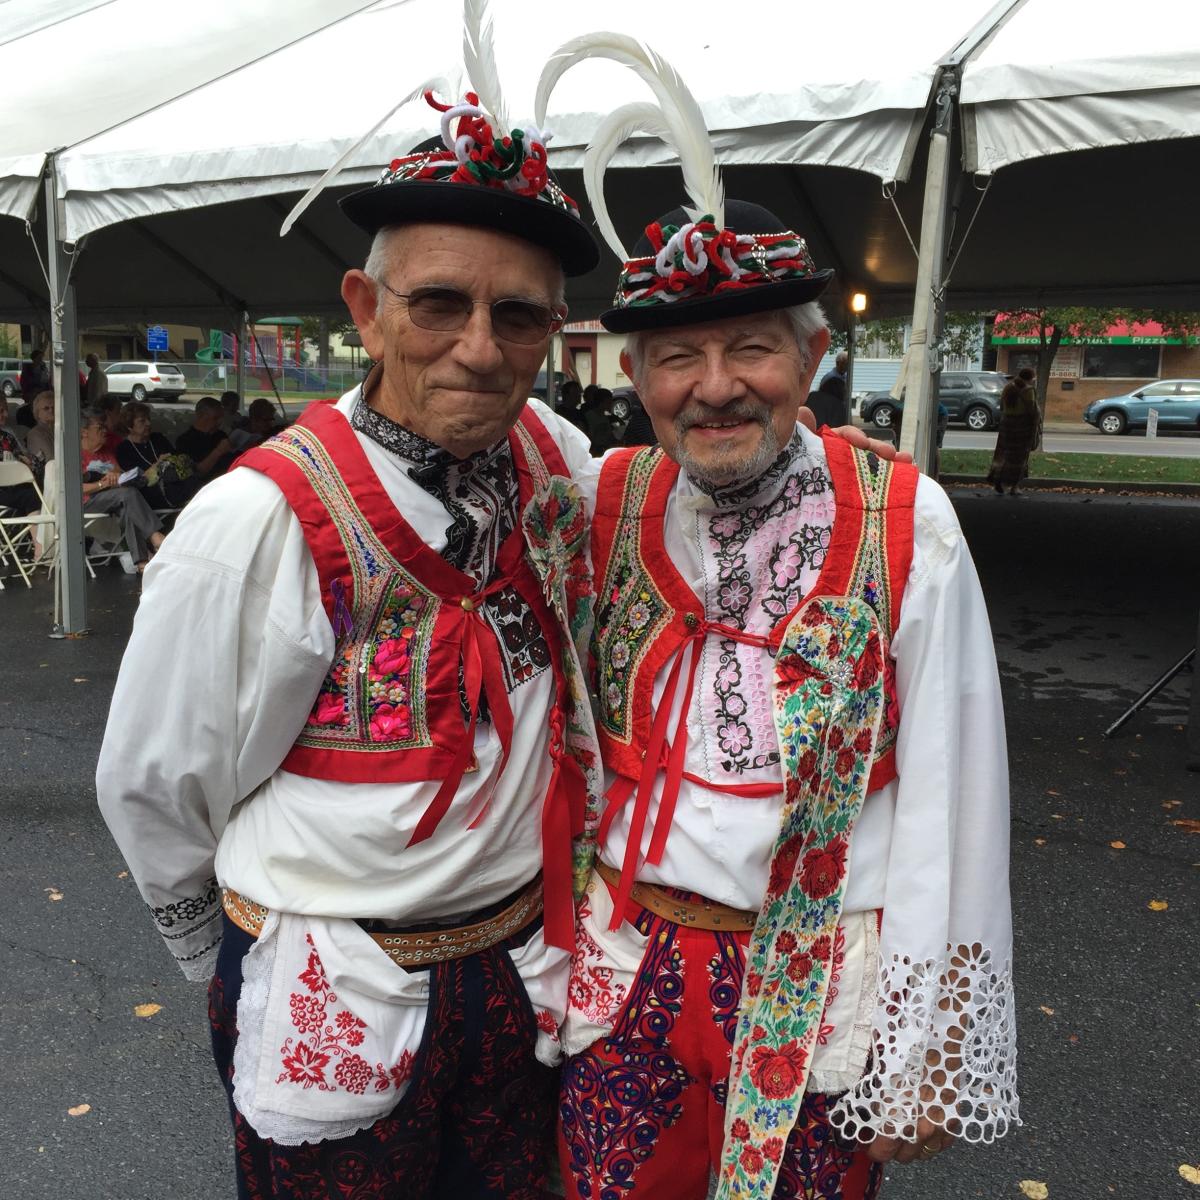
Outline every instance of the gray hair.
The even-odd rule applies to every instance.
[[[808,343],[819,331],[828,327],[824,309],[816,300],[774,311],[782,312],[787,319],[792,333],[801,353],[803,366],[807,368],[809,361]],[[624,349],[631,361],[632,373],[635,386],[639,385],[643,371],[646,330],[627,334]]]
[[[404,226],[390,225],[380,229],[374,236],[363,270],[376,286],[377,314],[382,306],[385,296],[385,289],[379,285],[385,284],[385,277],[392,262],[392,236],[402,230]],[[557,274],[551,301],[555,306],[565,304],[565,278],[560,268]]]

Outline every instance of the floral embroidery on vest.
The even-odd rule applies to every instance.
[[[299,466],[335,525],[347,553],[354,579],[344,590],[360,599],[342,630],[334,660],[296,745],[319,749],[336,749],[350,740],[364,748],[391,750],[432,746],[423,689],[413,686],[413,679],[422,677],[429,654],[439,600],[392,557],[359,509],[350,490],[318,437],[298,424],[276,436],[266,446]]]
[[[507,439],[458,461],[443,448],[372,409],[360,395],[351,416],[351,426],[408,463],[407,475],[443,506],[451,519],[441,557],[482,584],[492,577],[501,546],[516,526],[518,488],[511,447]],[[533,679],[552,664],[549,648],[539,623],[514,586],[496,592],[482,614],[494,630],[501,645],[506,684],[510,692]],[[523,442],[527,460],[531,454],[540,461],[535,442]],[[489,721],[486,702],[480,704],[479,721]]]
[[[712,621],[767,635],[776,623],[795,608],[817,577],[828,549],[833,517],[831,484],[822,466],[812,464],[798,434],[770,471],[753,485],[743,485],[733,497],[716,492],[717,514],[698,513],[696,530],[706,585],[705,610]],[[771,722],[771,681],[763,650],[726,639],[711,638],[704,646],[695,704],[700,710],[701,727],[710,733],[722,757],[708,766],[736,776],[778,765],[779,755]]]
[[[653,578],[642,557],[641,512],[653,474],[663,457],[661,450],[647,449],[633,456],[629,467],[608,565],[597,602],[594,641],[596,653],[599,723],[608,732],[627,743],[632,735],[632,709],[629,685],[637,675],[639,665],[661,631],[668,625],[675,612],[653,584]]]

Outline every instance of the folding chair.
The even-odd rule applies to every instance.
[[[99,551],[85,555],[85,565],[90,577],[95,578],[93,563],[106,563],[120,554],[123,544],[123,535],[120,521],[104,513],[91,513],[83,512],[83,530],[85,537],[90,537],[106,548]],[[44,483],[43,510],[50,515],[53,524],[53,501],[56,494],[57,463],[54,459],[46,462]],[[52,577],[59,566],[59,548],[56,534],[51,555],[50,569]],[[42,554],[44,558],[48,548],[43,547]]]
[[[41,502],[43,511],[22,516],[12,515],[5,508],[0,516],[0,562],[12,560],[27,587],[32,587],[31,575],[41,563],[45,553],[39,549],[37,534],[48,527],[53,537],[54,518],[32,472],[22,463],[15,461],[0,461],[0,488],[31,483]],[[28,562],[23,559],[22,552],[29,552]],[[0,580],[0,590],[4,586]]]

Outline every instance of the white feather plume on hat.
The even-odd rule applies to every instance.
[[[651,87],[659,104],[646,102],[624,105],[606,117],[593,134],[586,153],[584,170],[587,191],[602,236],[622,262],[629,257],[609,217],[603,191],[603,173],[621,143],[636,132],[647,132],[662,139],[676,151],[683,173],[685,190],[691,203],[685,208],[693,220],[710,213],[719,228],[724,224],[724,188],[705,120],[696,99],[673,66],[655,52],[628,35],[611,32],[597,32],[570,39],[552,54],[539,80],[535,101],[535,122],[543,126],[551,93],[562,75],[574,65],[588,58],[606,58],[631,68]]]

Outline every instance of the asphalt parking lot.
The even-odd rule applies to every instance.
[[[1196,958],[1200,842],[1183,822],[1200,820],[1200,775],[1187,772],[1184,726],[1191,679],[1181,675],[1113,741],[1099,737],[1104,727],[1194,640],[1200,597],[1200,504],[1184,501],[1034,495],[1017,500],[966,490],[954,497],[988,596],[1003,681],[1013,780],[1012,857],[1023,1127],[995,1147],[958,1147],[931,1163],[890,1170],[885,1200],[1020,1199],[1022,1180],[1045,1183],[1050,1200],[1153,1200],[1200,1195],[1179,1173],[1180,1164],[1200,1165]],[[0,595],[0,837],[4,851],[0,992],[6,1037],[1,1196],[24,1200],[212,1200],[235,1195],[224,1104],[208,1055],[204,989],[186,983],[166,956],[95,808],[92,773],[120,655],[136,604],[137,580],[113,568],[90,586],[93,634],[78,641],[48,641],[51,591],[13,586]],[[174,700],[180,684],[174,663],[165,662],[143,684]],[[188,651],[188,630],[179,630],[180,655]]]

